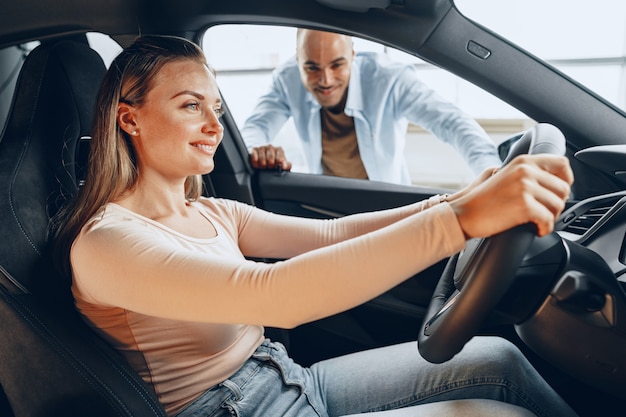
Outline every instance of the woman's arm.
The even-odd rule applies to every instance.
[[[425,200],[401,207],[378,211],[349,215],[341,218],[326,220],[297,218],[292,216],[282,216],[266,212],[247,205],[230,201],[225,202],[231,205],[238,206],[241,211],[239,215],[243,220],[239,226],[238,244],[244,255],[251,257],[281,259],[290,258],[302,253],[362,235],[392,224],[409,216],[439,204],[444,199],[448,202],[453,202],[464,196],[477,187],[493,175],[496,171],[492,168],[484,171],[468,186],[452,195],[435,195]],[[233,211],[235,207],[229,207],[228,212]]]
[[[278,327],[291,327],[337,313],[356,306],[384,292],[423,269],[462,248],[465,241],[453,211],[448,204],[442,204],[367,234],[297,256],[285,261],[269,264],[248,261],[227,251],[209,253],[183,249],[165,238],[155,239],[155,234],[141,224],[110,224],[93,228],[80,235],[73,248],[71,257],[74,274],[74,292],[88,302],[119,307],[148,315],[181,320],[238,324],[254,324]]]
[[[530,222],[536,223],[539,235],[550,233],[569,193],[573,176],[566,158],[539,155],[518,157],[496,174],[450,202],[410,215],[389,225],[351,239],[316,249],[284,261],[268,264],[246,261],[234,245],[209,253],[187,249],[166,238],[155,239],[155,233],[143,224],[118,221],[87,229],[75,241],[71,255],[75,291],[88,301],[128,309],[144,314],[182,320],[240,324],[256,324],[279,327],[291,327],[347,310],[381,294],[430,265],[462,249],[466,238],[484,237]]]
[[[300,218],[292,216],[279,215],[260,210],[250,206],[240,207],[242,221],[239,227],[238,244],[244,255],[251,257],[285,259],[319,248],[359,236],[379,229],[422,211],[439,203],[443,196],[436,195],[426,200],[398,208],[350,215],[340,218],[325,220]],[[241,204],[234,202],[228,202],[232,204]]]

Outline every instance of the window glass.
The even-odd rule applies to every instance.
[[[203,37],[202,46],[210,63],[218,73],[217,82],[240,129],[256,104],[259,97],[268,90],[272,77],[272,72],[276,67],[295,55],[296,43],[296,29],[291,27],[243,25],[224,25],[210,28]],[[532,122],[524,114],[479,88],[449,73],[406,53],[370,41],[354,38],[355,51],[373,51],[388,55],[393,60],[413,64],[418,71],[420,79],[442,96],[479,122],[485,129],[496,145],[530,126]],[[405,154],[413,184],[451,188],[460,188],[473,179],[473,174],[461,156],[449,145],[435,138],[433,134],[418,126],[410,125],[407,134]],[[293,123],[290,119],[272,143],[283,147],[290,161],[294,164],[293,171],[308,172],[302,149]]]
[[[40,42],[29,42],[20,45],[7,47],[0,49],[0,133],[4,128],[13,97],[19,73],[26,57]]]
[[[122,50],[121,46],[114,40],[107,35],[101,34],[102,33],[90,32],[92,33],[87,33],[87,37],[90,47],[96,51],[102,58],[107,68],[108,68],[113,60]]]
[[[454,0],[460,12],[550,63],[563,72],[622,109],[626,109],[625,81],[626,73],[626,3],[622,0],[596,0],[592,2],[584,0],[480,0]]]

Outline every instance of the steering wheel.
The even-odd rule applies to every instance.
[[[463,251],[451,258],[445,268],[433,294],[423,323],[418,334],[418,351],[428,361],[434,363],[442,363],[455,356],[477,332],[487,316],[496,306],[513,282],[517,271],[536,234],[536,225],[529,223],[508,230],[488,238],[470,240]],[[543,123],[535,126],[524,134],[513,146],[504,162],[503,166],[520,154],[546,154],[565,155],[565,138],[557,127]]]

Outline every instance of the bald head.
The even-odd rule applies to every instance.
[[[305,29],[297,29],[297,60],[303,85],[313,94],[322,107],[334,109],[345,104],[345,100],[350,77],[352,61],[354,57],[353,41],[350,36],[328,32]]]
[[[340,44],[351,51],[353,48],[353,41],[351,36],[330,32],[298,28],[296,38],[296,47],[298,52],[313,45],[323,45]]]

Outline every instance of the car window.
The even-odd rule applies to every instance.
[[[487,27],[541,58],[608,101],[626,111],[626,18],[626,3],[622,0],[598,0],[591,2],[580,0],[520,0],[512,1],[490,0],[455,0],[455,4],[461,13]]]
[[[23,44],[0,49],[0,133],[4,128],[13,96],[18,76],[25,58],[32,49],[38,45],[38,42],[31,42]]]
[[[243,25],[222,25],[208,29],[202,40],[202,46],[210,63],[218,73],[217,82],[240,129],[256,104],[259,97],[268,90],[272,77],[272,70],[296,54],[296,28],[290,27]],[[496,145],[534,124],[528,117],[501,100],[450,73],[403,52],[366,40],[354,38],[355,51],[372,51],[384,54],[393,60],[411,64],[417,69],[420,79],[444,98],[478,121]],[[409,125],[404,156],[408,164],[411,182],[416,185],[452,188],[457,189],[467,184],[474,176],[462,157],[449,145],[436,139],[434,135],[420,126]],[[288,157],[294,165],[292,171],[309,172],[293,121],[289,120],[283,127],[274,143],[284,148]]]
[[[90,47],[93,49],[101,56],[104,62],[106,67],[108,68],[113,60],[122,50],[122,48],[117,42],[107,35],[100,33],[95,32],[91,32],[86,34]]]

